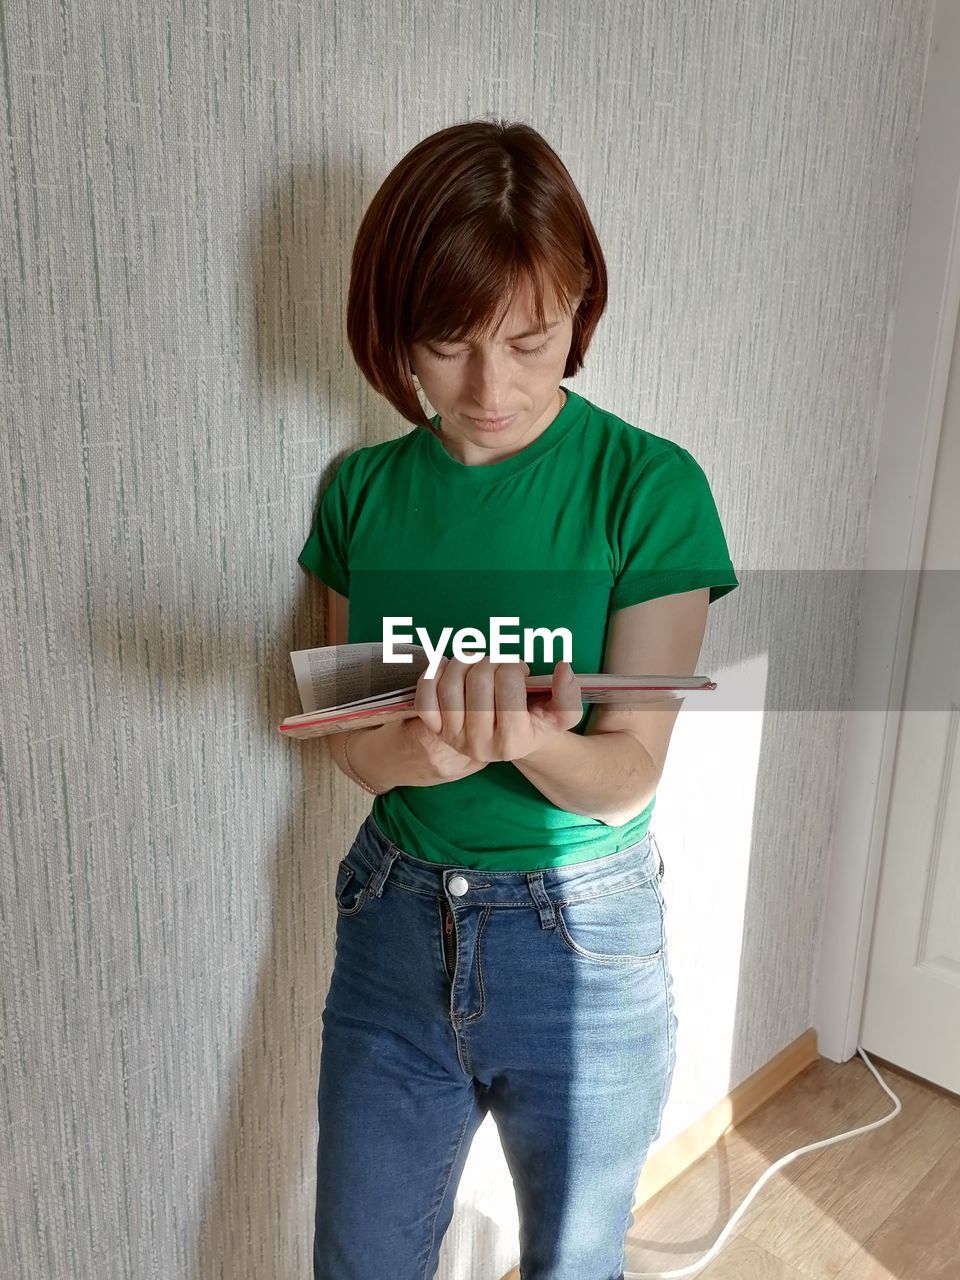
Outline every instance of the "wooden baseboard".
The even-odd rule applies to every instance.
[[[637,1209],[683,1173],[730,1131],[761,1107],[818,1058],[816,1030],[811,1028],[802,1034],[767,1063],[745,1080],[700,1118],[647,1158],[634,1194],[633,1211]],[[501,1280],[521,1280],[518,1264],[503,1276]]]

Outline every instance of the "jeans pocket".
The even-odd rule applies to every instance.
[[[613,966],[628,966],[658,961],[663,956],[663,904],[653,876],[616,891],[556,905],[557,933],[566,948],[585,961]]]
[[[335,883],[334,894],[338,916],[353,916],[358,914],[368,900],[369,876],[364,880],[350,863],[349,855],[340,861]]]

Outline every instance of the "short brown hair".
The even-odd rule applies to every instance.
[[[607,301],[606,267],[599,241],[584,203],[566,167],[544,138],[529,125],[502,121],[471,121],[444,128],[416,144],[387,175],[363,215],[354,244],[346,316],[347,338],[355,360],[367,380],[407,420],[431,430],[411,377],[409,344],[424,341],[461,341],[495,331],[508,311],[519,286],[530,287],[536,323],[545,327],[544,294],[548,290],[561,307],[580,296],[564,378],[577,374]]]

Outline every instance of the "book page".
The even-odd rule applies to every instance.
[[[290,656],[304,713],[349,706],[354,703],[395,693],[406,693],[415,688],[420,676],[429,666],[429,656],[422,646],[409,643],[393,643],[393,653],[409,654],[413,661],[406,663],[385,663],[383,657],[383,643],[370,642],[319,647],[291,652]]]

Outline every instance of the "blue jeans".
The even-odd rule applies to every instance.
[[[319,1085],[314,1280],[432,1280],[473,1136],[488,1111],[493,1114],[518,1201],[521,1280],[621,1280],[634,1191],[651,1142],[657,1137],[674,1070],[676,1023],[664,924],[663,867],[652,831],[623,851],[582,863],[527,872],[488,872],[423,860],[391,843],[369,815],[336,874],[336,956],[323,1014]]]

